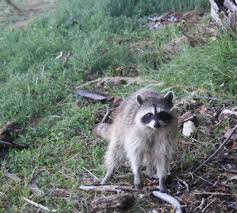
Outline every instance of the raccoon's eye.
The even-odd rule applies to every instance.
[[[148,124],[151,120],[153,118],[153,114],[152,113],[148,113],[142,117],[142,123]]]
[[[154,115],[152,113],[148,113],[144,116],[148,117],[146,118],[150,118]]]
[[[172,119],[172,114],[171,116],[168,112],[162,111],[158,113],[158,118],[163,121],[168,122]]]

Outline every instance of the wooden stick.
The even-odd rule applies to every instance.
[[[226,193],[216,192],[195,192],[192,194],[199,195],[211,195],[226,196],[236,196],[233,194]]]
[[[191,191],[189,189],[189,188],[188,184],[183,180],[179,178],[176,179],[183,184],[186,188],[187,192]]]
[[[6,146],[12,146],[12,144],[8,142],[0,140],[0,144]]]
[[[120,211],[120,210],[123,212],[130,207],[135,203],[135,198],[132,193],[127,193],[120,193],[108,196],[105,196],[94,199],[91,203],[91,212],[95,213],[98,212],[114,212],[114,210],[121,212]]]
[[[92,84],[93,84],[105,81],[110,81],[119,77],[102,77],[104,78],[100,78],[90,81],[89,81],[83,84],[76,88],[83,88]],[[131,79],[128,77],[123,77],[124,81],[125,80]]]
[[[102,185],[94,186],[92,185],[88,186],[82,185],[78,188],[81,190],[87,191],[91,191],[108,192],[112,192],[129,191],[137,191],[136,189],[129,187],[124,186],[108,185]]]
[[[85,171],[89,173],[92,177],[98,181],[99,181],[99,178],[90,171],[84,167],[82,167]]]
[[[43,210],[52,212],[56,212],[56,210],[55,209],[51,210],[49,208],[35,202],[24,197],[23,196],[23,200],[24,200],[34,206]]]
[[[19,149],[29,148],[29,145],[19,144],[14,143],[12,142],[8,142],[0,140],[0,145],[2,145],[8,147],[21,148]]]
[[[207,204],[205,208],[201,211],[202,213],[206,211],[209,206],[217,200],[215,199],[213,200],[208,204]]]
[[[203,209],[206,202],[206,200],[207,199],[203,198],[202,199],[199,206],[194,210],[200,209],[201,211]]]
[[[229,141],[229,140],[235,132],[237,128],[237,123],[228,137],[226,139],[213,154],[206,160],[197,167],[193,172],[195,172],[201,168],[202,166],[206,164],[214,158],[222,149]]]
[[[106,113],[100,123],[105,123],[110,115],[111,113],[111,111],[108,106]]]
[[[157,191],[153,191],[153,195],[171,204],[175,210],[175,213],[180,213],[184,212],[182,210],[181,205],[178,200],[173,197],[170,195],[166,193],[164,193]]]

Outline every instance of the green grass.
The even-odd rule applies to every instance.
[[[175,1],[167,0],[169,1],[163,0],[158,1],[154,0],[145,0],[147,1],[139,0],[128,0],[130,1],[122,0],[118,1],[114,0],[110,0],[108,5],[109,11],[111,16],[129,16],[127,17],[136,16],[142,16],[147,15],[160,14],[169,11],[175,11],[182,12],[195,9],[195,8],[205,12],[209,6],[208,1],[202,0],[189,0],[191,1],[183,0],[173,0]]]
[[[173,10],[182,11],[194,8],[195,1],[178,1],[171,7],[171,1],[163,1],[163,6],[159,5],[154,1],[148,1],[146,5],[141,1],[137,1],[137,5],[132,9],[126,4],[126,11],[123,4],[117,11],[118,1],[69,0],[60,2],[55,10],[49,16],[36,19],[29,25],[23,28],[14,30],[10,27],[2,27],[0,33],[0,127],[8,121],[16,121],[25,129],[18,142],[31,144],[32,148],[20,151],[10,150],[9,155],[2,163],[10,173],[16,174],[22,181],[15,182],[4,175],[4,169],[0,170],[0,212],[31,212],[33,207],[25,203],[22,197],[26,197],[52,209],[59,209],[59,212],[71,212],[76,209],[81,211],[92,195],[79,193],[78,186],[82,183],[87,183],[90,176],[85,171],[83,167],[87,168],[99,177],[103,174],[102,161],[106,145],[92,135],[91,131],[95,123],[97,113],[106,107],[100,103],[77,107],[78,98],[73,95],[73,89],[84,81],[89,74],[97,73],[101,76],[115,75],[114,70],[119,67],[126,69],[135,65],[141,78],[162,80],[180,95],[185,95],[187,86],[191,90],[204,89],[232,96],[236,95],[236,67],[235,56],[237,51],[236,40],[229,35],[221,35],[219,39],[204,47],[196,48],[184,45],[180,54],[174,57],[171,61],[167,62],[161,50],[162,45],[182,35],[177,26],[171,26],[156,32],[151,32],[146,28],[147,21],[145,17],[136,18],[137,15],[141,16]],[[106,90],[112,95],[125,96],[139,87],[147,85],[144,81],[141,85],[124,85]],[[46,195],[38,197],[30,192],[28,184],[34,181]],[[52,190],[65,189],[70,193],[70,197],[55,197],[50,194]],[[64,55],[71,54],[66,62],[63,58],[56,59],[62,50]],[[188,154],[184,158],[187,165],[192,160]],[[158,89],[164,92],[168,88],[164,86]],[[32,126],[32,118],[36,124]],[[154,3],[156,7],[150,7]]]
[[[237,44],[236,35],[222,35],[219,39],[210,43],[208,47],[202,48],[194,48],[196,49],[187,48],[183,50],[182,55],[175,58],[169,63],[162,66],[159,73],[159,78],[169,83],[173,82],[177,84],[195,89],[196,88],[200,88],[208,90],[213,93],[218,93],[223,95],[232,95],[234,96],[237,92],[237,62],[235,59],[237,52]]]

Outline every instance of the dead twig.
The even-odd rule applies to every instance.
[[[200,204],[194,211],[194,212],[198,209],[202,210],[203,209],[205,204],[206,204],[206,199],[204,198],[203,197]]]
[[[27,148],[29,148],[29,145],[19,144],[14,143],[12,142],[8,142],[0,140],[0,145],[2,145],[6,147],[10,147],[22,149]]]
[[[189,185],[183,180],[179,178],[178,177],[177,181],[182,183],[186,188],[187,192],[191,191],[189,189]]]
[[[23,201],[24,200],[28,203],[29,203],[34,206],[42,210],[43,210],[51,212],[56,212],[56,210],[54,209],[51,210],[47,207],[37,203],[33,201],[28,199],[28,198],[23,197]]]
[[[113,192],[130,191],[137,191],[137,190],[131,187],[122,186],[110,185],[104,185],[94,186],[92,185],[88,186],[82,185],[78,188],[81,190],[87,191],[91,191],[108,192]]]
[[[224,196],[235,196],[232,194],[227,193],[215,192],[195,192],[192,194],[197,195],[209,195]]]
[[[198,174],[192,173],[191,172],[189,173],[192,177],[192,179],[194,174],[197,178],[198,178],[207,183],[213,186],[214,186],[216,185],[206,179],[202,177],[197,175]]]
[[[106,113],[100,123],[105,123],[110,115],[112,111],[108,108],[107,109]]]
[[[202,213],[206,211],[208,207],[209,209],[210,205],[216,201],[216,199],[212,200],[209,204],[207,204],[205,208],[201,211]]]
[[[66,64],[70,57],[71,53],[70,50],[66,55],[64,59],[64,62],[62,63]]]
[[[99,178],[90,171],[88,170],[84,167],[82,167],[85,171],[89,173],[92,177],[98,181],[99,181]]]
[[[202,166],[206,164],[214,158],[222,149],[229,141],[229,140],[231,137],[235,132],[237,128],[237,123],[235,126],[228,137],[226,139],[218,148],[211,156],[197,167],[193,172],[195,172],[201,168]]]
[[[178,200],[173,197],[170,195],[166,193],[164,193],[157,191],[153,191],[153,195],[171,204],[175,210],[175,213],[180,213],[184,212],[182,210],[181,205]]]
[[[106,83],[107,82],[111,82],[111,84],[115,85],[119,83],[117,82],[124,82],[128,84],[140,84],[142,85],[146,83],[147,84],[151,84],[146,86],[148,87],[153,85],[162,85],[163,83],[164,82],[156,81],[157,80],[142,79],[138,77],[125,77],[117,76],[115,77],[106,77],[100,78],[90,81],[87,82],[83,84],[76,88],[77,89],[85,88],[87,86],[94,85],[92,84],[97,84],[97,86],[100,86]]]
[[[103,82],[116,81],[117,79],[122,80],[126,82],[132,82],[130,83],[135,82],[140,80],[136,78],[126,77],[102,77],[104,78],[100,78],[90,81],[89,81],[83,84],[76,88],[83,88],[87,86],[89,86],[95,84],[101,84]]]

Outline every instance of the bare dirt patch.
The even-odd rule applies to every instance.
[[[0,4],[0,9],[1,13],[0,18],[0,24],[5,24],[14,23],[14,25],[18,28],[26,25],[32,21],[35,17],[45,14],[51,9],[53,8],[57,0],[35,0],[13,1],[14,0],[10,1],[12,4],[7,3],[8,1],[1,1]],[[12,6],[15,5],[20,10],[17,10]]]

